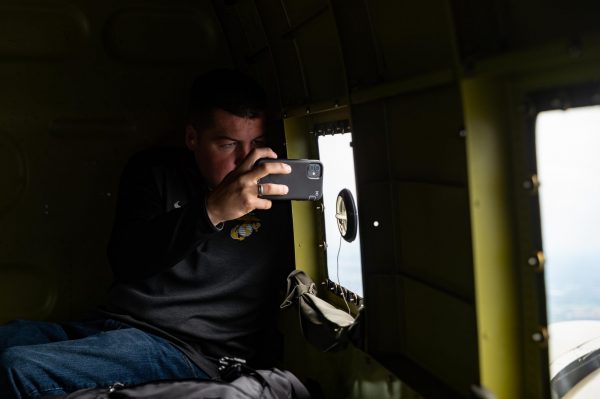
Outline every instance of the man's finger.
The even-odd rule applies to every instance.
[[[271,183],[267,183],[265,184],[260,184],[258,185],[262,188],[258,190],[259,194],[262,190],[262,196],[279,195],[284,195],[288,193],[289,189],[287,185],[275,184]]]
[[[258,180],[268,175],[273,174],[288,174],[292,171],[290,166],[282,162],[266,162],[261,165],[257,167],[250,171],[248,175],[254,180]]]
[[[257,205],[253,208],[256,209],[261,209],[266,210],[271,208],[272,206],[272,202],[270,201],[271,200],[258,198],[255,204]]]

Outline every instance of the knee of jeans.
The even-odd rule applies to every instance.
[[[13,347],[0,351],[0,380],[14,382],[22,377],[26,374],[26,371],[31,369],[33,359],[30,359],[26,351],[19,347]]]
[[[18,352],[15,348],[8,348],[0,351],[0,368],[3,372],[13,368],[14,365],[19,362],[19,358],[20,356]]]
[[[20,347],[13,347],[0,351],[0,393],[15,399],[33,397],[39,397],[38,392],[40,385],[49,385],[46,370],[39,358],[39,354],[24,345]],[[6,396],[0,395],[2,399]]]
[[[23,379],[22,373],[26,360],[17,348],[10,348],[0,351],[0,391],[4,395],[6,395],[11,398],[18,398],[22,396],[18,393],[23,389]]]

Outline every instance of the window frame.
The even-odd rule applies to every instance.
[[[526,265],[534,270],[536,314],[536,319],[540,327],[538,331],[531,336],[535,342],[537,333],[540,337],[539,342],[547,349],[549,337],[547,328],[549,323],[545,275],[545,266],[544,245],[542,233],[541,206],[539,192],[540,181],[538,177],[537,146],[537,132],[536,128],[538,116],[542,112],[600,105],[600,84],[593,82],[587,82],[544,89],[527,93],[524,97],[524,102],[521,108],[521,112],[524,116],[525,130],[521,161],[524,162],[522,169],[516,168],[526,173],[525,178],[521,180],[518,208],[526,210],[527,219],[521,224],[521,232],[527,234],[519,239],[521,246],[519,253],[527,253]],[[548,377],[550,377],[549,357],[546,361]],[[553,379],[549,381],[548,388],[552,386]]]
[[[327,239],[325,224],[325,212],[323,198],[318,206],[321,215],[319,223],[320,227],[319,232],[320,240],[323,244],[323,250],[321,262],[324,266],[325,275],[325,279],[322,283],[328,291],[335,295],[336,297],[346,301],[354,307],[353,311],[356,312],[364,308],[364,298],[330,278],[330,272],[327,257],[327,253],[329,246]],[[321,155],[318,140],[319,136],[330,136],[349,133],[353,135],[351,124],[349,119],[338,120],[314,124],[312,131],[314,135],[314,141],[319,159],[321,159]],[[361,247],[361,257],[360,261],[361,275],[361,284],[363,284],[362,271],[363,271],[362,252]],[[359,208],[359,202],[357,192],[354,192],[354,199],[358,210]],[[324,173],[327,173],[327,166],[324,164]],[[355,166],[356,164],[353,153],[353,162]],[[360,246],[360,240],[356,243]],[[357,238],[360,238],[360,234]]]

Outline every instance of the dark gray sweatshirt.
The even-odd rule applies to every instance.
[[[115,278],[103,311],[109,316],[168,339],[209,375],[215,375],[215,360],[223,356],[243,357],[256,367],[270,366],[275,349],[274,329],[279,293],[285,282],[285,276],[293,269],[289,202],[276,202],[270,211],[256,211],[238,220],[225,223],[221,230],[215,228],[208,218],[205,205],[207,187],[199,175],[191,153],[176,149],[150,150],[137,155],[128,163],[121,180],[114,227],[107,253]]]

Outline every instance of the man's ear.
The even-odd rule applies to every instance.
[[[198,143],[198,135],[196,130],[191,124],[187,124],[185,130],[185,141],[186,145],[189,150],[194,151],[197,149]]]

